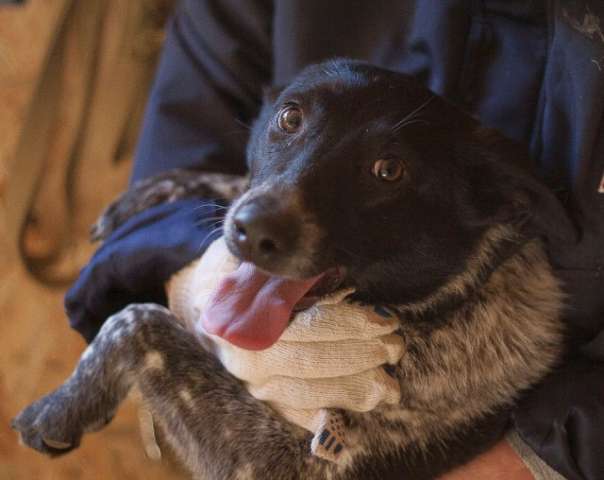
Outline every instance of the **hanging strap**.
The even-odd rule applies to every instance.
[[[11,258],[23,260],[22,238],[31,205],[35,197],[35,193],[42,179],[46,153],[51,143],[52,126],[61,96],[62,83],[61,68],[63,61],[63,52],[68,20],[75,0],[60,0],[62,4],[58,9],[56,27],[49,42],[50,46],[43,62],[43,66],[28,109],[13,158],[8,170],[10,174],[6,189],[5,208],[9,253]]]
[[[128,162],[120,162],[132,150],[162,37],[163,25],[171,9],[172,0],[87,0],[83,2],[63,0],[54,23],[55,28],[18,142],[13,160],[8,169],[9,177],[5,200],[10,254],[37,280],[49,286],[62,286],[71,281],[92,250],[86,241],[86,231],[103,205],[119,192],[110,190],[116,186],[125,187]]]

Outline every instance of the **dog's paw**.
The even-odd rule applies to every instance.
[[[19,433],[21,443],[50,456],[56,456],[64,454],[76,448],[79,444],[84,430],[77,424],[78,418],[68,411],[66,399],[58,390],[44,397],[27,407],[12,420],[11,428]]]

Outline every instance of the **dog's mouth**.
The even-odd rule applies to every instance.
[[[313,305],[321,298],[334,292],[340,287],[341,287],[344,281],[345,271],[343,267],[335,267],[328,270],[321,275],[320,278],[311,288],[295,305],[293,310],[296,312],[304,310],[311,307]]]
[[[287,326],[292,316],[296,312],[310,307],[322,297],[336,290],[342,285],[345,271],[341,268],[332,268],[314,277],[298,280],[268,274],[249,262],[244,262],[232,273],[223,279],[211,296],[203,313],[202,320],[203,328],[209,333],[218,336],[239,347],[251,350],[261,350],[269,347],[277,341]]]

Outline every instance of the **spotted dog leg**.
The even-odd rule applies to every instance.
[[[136,183],[107,207],[93,227],[90,234],[92,241],[104,240],[120,225],[134,215],[158,204],[172,202],[183,199],[192,198],[223,200],[230,202],[241,194],[247,186],[247,178],[242,176],[201,172],[197,170],[185,169],[174,169],[145,179]]]
[[[135,334],[141,331],[141,319],[160,318],[171,314],[161,306],[150,305],[133,305],[108,319],[93,342],[84,352],[76,369],[68,380],[57,389],[26,408],[13,420],[11,426],[20,433],[23,443],[41,452],[53,456],[65,453],[77,447],[84,433],[100,429],[110,422],[119,404],[126,395],[136,378],[136,372],[146,367],[151,368],[161,366],[162,357],[159,352],[149,351],[145,354],[144,340]]]
[[[20,433],[24,443],[39,451],[52,456],[63,454],[77,447],[84,433],[98,429],[109,422],[119,404],[133,385],[137,385],[153,415],[164,428],[168,439],[189,469],[204,479],[269,478],[280,479],[325,478],[325,469],[331,468],[328,462],[318,460],[310,452],[311,435],[302,429],[286,422],[271,408],[250,396],[241,382],[226,372],[214,356],[202,349],[192,334],[183,329],[168,310],[155,304],[139,304],[130,306],[108,319],[93,342],[84,353],[72,376],[58,389],[29,406],[14,419],[11,426]]]

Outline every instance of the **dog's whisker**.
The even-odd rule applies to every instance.
[[[357,253],[340,246],[339,245],[336,249],[336,250],[362,261],[366,261],[369,260],[369,259]]]
[[[206,224],[206,225],[212,222],[219,221],[216,223],[223,222],[224,222],[224,216],[214,216],[210,217],[201,219],[197,222],[196,221],[196,225],[202,225]]]
[[[431,256],[429,253],[416,246],[413,249],[414,252],[421,256],[425,258],[430,258]]]
[[[224,227],[224,223],[223,221],[219,221],[210,225],[209,228],[213,228],[211,229],[218,228],[222,228]]]
[[[214,212],[216,214],[206,217],[203,218],[205,219],[223,219],[226,217],[224,213],[225,212]],[[212,212],[206,212],[206,214],[210,213],[211,214]]]
[[[229,209],[227,208],[229,207],[220,208],[217,206],[204,205],[204,206],[195,207],[195,210],[201,210],[205,208],[207,209],[219,211],[217,212],[223,212]]]
[[[211,230],[204,238],[200,243],[199,248],[198,246],[198,251],[200,254],[205,245],[206,247],[206,242],[214,235],[219,232],[223,229],[222,225],[218,227]]]
[[[247,130],[251,130],[251,125],[246,123],[240,119],[239,118],[235,118],[235,122],[239,125]]]
[[[228,210],[229,207],[217,203],[211,202],[207,202],[195,207],[195,211],[196,210],[204,208],[211,208],[219,210]]]
[[[414,119],[414,117],[428,106],[436,97],[434,95],[431,96],[419,106],[407,115],[393,126],[393,131],[398,131],[402,126],[404,124],[408,121]]]
[[[222,222],[218,221],[220,222],[215,222],[211,224],[208,223],[204,225],[196,225],[198,226],[209,230],[213,230],[219,228],[223,228],[224,226],[224,222]],[[205,238],[204,241],[206,240]]]
[[[422,123],[426,125],[430,125],[430,122],[427,121],[422,119],[411,119],[411,120],[400,125],[395,128],[393,128],[393,132],[398,132],[403,128],[410,125],[418,123]]]

